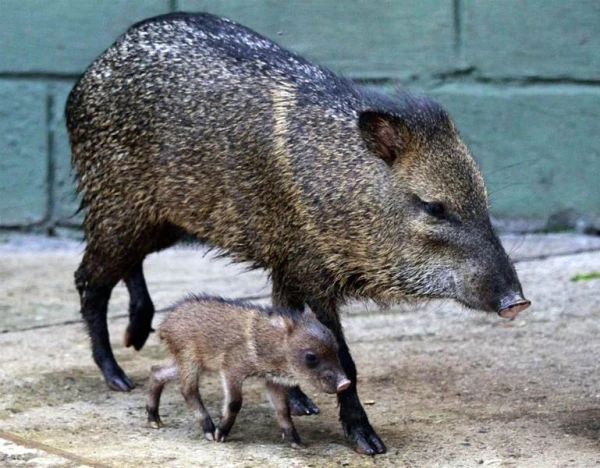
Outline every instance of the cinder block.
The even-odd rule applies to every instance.
[[[0,46],[2,50],[0,64],[0,72],[23,73],[27,72],[71,74],[80,73],[132,23],[150,16],[168,12],[170,2],[166,0],[147,0],[141,1],[121,0],[99,1],[95,0],[61,1],[33,0],[3,0],[0,18]]]
[[[57,82],[50,86],[52,98],[52,117],[50,129],[52,133],[52,150],[54,171],[53,182],[53,205],[52,220],[62,225],[71,226],[81,225],[83,218],[83,212],[77,213],[81,198],[76,192],[76,185],[71,168],[71,154],[64,114],[65,106],[68,95],[74,83],[70,82]]]
[[[492,212],[498,216],[512,218],[546,219],[551,215],[564,210],[573,209],[581,213],[600,214],[600,135],[598,124],[600,120],[600,90],[594,87],[582,86],[538,86],[506,89],[487,86],[446,85],[432,93],[452,114],[460,131],[483,170],[490,193]]]
[[[570,78],[589,80],[600,78],[600,2],[596,0],[565,1],[561,0],[466,0],[464,14],[464,52],[466,61],[477,68],[478,72],[487,77],[517,77]]]
[[[48,202],[48,160],[47,127],[46,84],[27,81],[18,81],[0,80],[0,227],[26,225],[44,220],[47,214]]]
[[[316,62],[355,78],[404,78],[414,75],[427,75],[451,70],[455,65],[453,17],[453,2],[449,0],[366,1],[360,0],[332,1],[315,0],[295,1],[243,0],[178,0],[178,8],[183,11],[204,11],[225,16],[254,29],[282,45]]]

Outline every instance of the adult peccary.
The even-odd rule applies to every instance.
[[[362,88],[322,67],[314,65],[239,24],[212,15],[175,13],[147,20],[133,26],[90,66],[71,92],[66,110],[74,163],[87,212],[84,225],[88,244],[75,278],[96,361],[111,389],[128,391],[134,386],[113,358],[105,319],[111,290],[123,278],[130,294],[130,321],[124,343],[140,350],[149,335],[154,310],[141,269],[145,255],[173,244],[187,232],[232,255],[234,259],[268,269],[273,277],[273,305],[301,309],[307,304],[338,338],[340,361],[353,385],[338,395],[343,429],[357,452],[382,453],[386,448],[370,425],[356,392],[356,370],[344,338],[337,307],[347,298],[371,298],[384,304],[405,299],[454,298],[468,307],[513,316],[528,306],[514,268],[491,227],[483,178],[445,110],[428,99],[402,95],[392,98]],[[317,411],[311,401],[296,386],[289,396],[294,413]]]
[[[311,310],[299,311],[284,309],[262,308],[243,303],[208,297],[194,296],[177,304],[159,329],[160,338],[166,345],[173,360],[169,365],[152,367],[147,408],[149,423],[157,428],[162,426],[159,414],[159,402],[164,385],[171,380],[179,379],[183,396],[194,413],[208,441],[224,442],[233,425],[242,405],[242,384],[246,377],[255,376],[266,379],[269,397],[275,409],[282,435],[294,447],[301,447],[302,443],[292,422],[287,397],[288,388],[307,381],[328,394],[346,390],[351,384],[342,369],[338,357],[338,344],[332,332],[319,321]],[[216,429],[212,420],[202,401],[198,389],[199,376],[206,371],[220,371],[225,396],[222,417]]]

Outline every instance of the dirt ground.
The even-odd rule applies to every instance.
[[[146,426],[144,410],[148,369],[166,356],[155,335],[139,353],[123,347],[122,340],[126,325],[127,294],[121,284],[112,295],[109,325],[116,358],[139,387],[127,394],[109,391],[92,361],[88,341],[78,314],[78,299],[71,280],[83,247],[79,242],[13,235],[0,236],[0,467],[167,467],[216,466],[239,467],[460,467],[483,466],[539,467],[584,467],[600,465],[600,279],[571,282],[574,275],[600,270],[600,238],[565,235],[508,237],[503,240],[517,262],[526,295],[535,304],[513,322],[467,310],[449,302],[382,310],[371,304],[351,304],[344,312],[345,330],[359,370],[359,391],[372,424],[387,444],[388,453],[374,458],[356,455],[346,445],[339,425],[335,398],[306,389],[323,410],[320,415],[295,419],[307,450],[292,450],[279,438],[274,416],[260,381],[247,381],[243,408],[227,444],[205,442],[175,385],[166,389],[161,410],[166,427],[157,431]],[[265,274],[207,256],[201,248],[180,247],[150,257],[145,264],[150,291],[157,309],[165,308],[187,292],[204,292],[268,303],[269,285]],[[221,402],[220,383],[212,375],[202,381],[200,392],[216,419]],[[164,312],[157,313],[155,325],[165,317]]]

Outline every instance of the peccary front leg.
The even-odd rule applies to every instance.
[[[223,372],[221,375],[224,393],[225,396],[223,406],[222,417],[215,433],[215,442],[224,442],[234,424],[243,402],[242,389],[243,380],[239,378],[237,373],[231,373]]]
[[[272,273],[273,288],[272,293],[272,302],[273,306],[293,309],[298,310],[303,310],[305,306],[304,302],[299,291],[296,291],[287,284],[284,280],[285,276],[282,272],[274,271]],[[305,393],[301,390],[299,386],[289,387],[287,397],[292,416],[304,416],[320,413],[319,409]]]
[[[273,382],[267,381],[267,389],[269,397],[276,411],[276,416],[283,438],[289,441],[293,448],[305,448],[292,422],[290,410],[288,403],[288,391],[287,387],[282,386]]]
[[[176,364],[173,362],[168,365],[162,366],[152,366],[149,382],[149,390],[148,401],[146,408],[148,418],[148,422],[151,427],[158,428],[162,427],[163,425],[159,415],[159,409],[160,399],[164,386],[170,381],[178,379],[180,377],[179,370]]]
[[[320,409],[314,403],[300,388],[299,386],[293,386],[287,392],[287,397],[290,411],[293,416],[306,416],[320,413]]]
[[[128,273],[125,277],[124,281],[130,295],[129,314],[130,319],[129,324],[125,333],[124,343],[126,347],[133,346],[135,350],[140,350],[144,345],[149,335],[153,331],[151,325],[155,309],[149,294],[145,280],[142,267],[142,262],[138,262]]]
[[[87,277],[87,265],[92,264],[86,252],[83,260],[75,275],[75,283],[80,296],[81,308],[81,313],[86,323],[87,329],[91,339],[93,359],[101,370],[108,385],[112,390],[123,391],[129,391],[133,389],[134,385],[117,363],[114,357],[110,344],[107,323],[107,308],[112,290],[117,281],[107,281],[101,284],[91,284]]]
[[[211,418],[202,401],[199,391],[198,385],[199,373],[199,369],[191,364],[180,367],[180,372],[181,392],[186,402],[192,411],[197,420],[200,424],[207,440],[214,441],[215,426]]]
[[[332,330],[338,341],[340,362],[351,384],[349,388],[337,394],[340,407],[340,418],[345,435],[357,453],[373,455],[386,452],[385,446],[370,424],[365,411],[359,399],[357,391],[357,374],[356,367],[345,340],[336,301],[331,299],[328,300],[310,301],[309,305],[322,323]]]

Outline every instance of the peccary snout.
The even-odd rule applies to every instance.
[[[347,389],[351,385],[351,381],[347,377],[339,365],[340,364],[334,364],[332,369],[329,369],[321,373],[321,377],[319,380],[323,391],[330,394],[339,393]]]
[[[532,303],[528,300],[524,299],[520,293],[514,293],[506,296],[500,302],[500,307],[498,313],[501,317],[511,319],[515,317],[522,311],[528,308]]]
[[[346,378],[339,380],[337,386],[337,393],[339,393],[347,389],[351,384],[350,380]]]
[[[521,285],[512,262],[506,253],[497,236],[489,225],[473,230],[466,239],[470,239],[461,247],[467,252],[472,252],[466,262],[464,267],[458,266],[456,286],[459,301],[469,307],[490,312],[495,312],[502,317],[511,319],[530,306],[531,302],[524,297]]]

